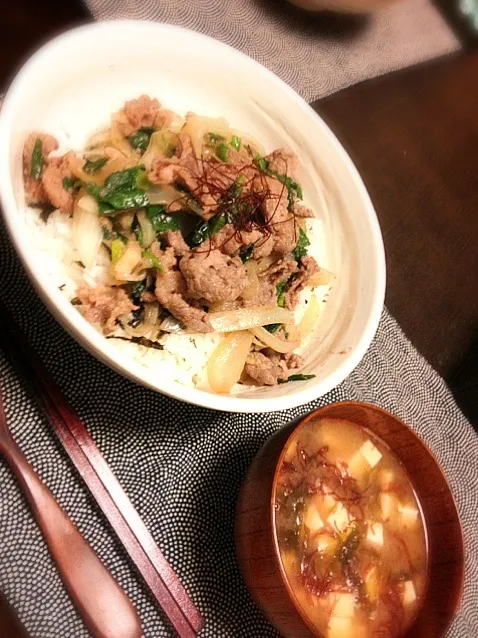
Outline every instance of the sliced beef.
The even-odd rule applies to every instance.
[[[253,230],[249,232],[236,230],[233,224],[226,224],[219,232],[215,234],[200,245],[198,250],[205,250],[216,249],[227,255],[235,255],[242,249],[247,248],[253,244],[259,243],[264,239],[264,235],[259,230]]]
[[[168,247],[172,248],[176,256],[182,256],[189,252],[190,250],[189,246],[186,244],[180,231],[168,231],[163,235],[165,240]]]
[[[302,259],[298,270],[295,277],[288,288],[285,294],[285,306],[289,309],[294,309],[298,302],[300,292],[306,287],[309,280],[314,274],[320,271],[320,269],[315,259],[309,256],[302,257]]]
[[[254,179],[254,189],[256,194],[263,197],[262,211],[273,236],[273,250],[283,255],[292,252],[297,243],[299,230],[297,222],[293,213],[288,210],[288,195],[287,190],[284,185],[274,178],[261,176]]]
[[[166,124],[173,116],[172,112],[166,109],[162,108],[157,99],[151,99],[148,95],[143,95],[138,98],[126,102],[123,109],[123,113],[126,121],[119,124],[120,131],[127,138],[142,128],[160,128]]]
[[[297,262],[289,255],[284,258],[280,258],[270,266],[267,270],[260,274],[259,278],[260,288],[258,294],[253,298],[242,302],[244,307],[259,306],[277,306],[277,285],[282,282],[288,280],[297,269]]]
[[[188,289],[188,295],[193,298],[202,298],[211,302],[236,300],[249,283],[244,266],[238,257],[233,258],[222,253],[218,250],[212,250],[207,252],[192,252],[182,258],[179,265],[180,269],[186,280]]]
[[[42,179],[42,184],[48,200],[55,207],[65,214],[69,214],[73,213],[74,196],[71,188],[65,188],[64,181],[65,178],[72,179],[73,175],[70,162],[74,156],[72,151],[64,156],[50,159],[43,172]]]
[[[79,287],[76,294],[82,305],[83,316],[91,323],[98,324],[102,327],[104,334],[112,333],[116,327],[116,321],[118,317],[137,309],[128,296],[124,289],[116,287],[104,286],[100,286],[93,288],[86,285]]]
[[[265,385],[272,386],[277,384],[279,380],[287,378],[287,369],[283,362],[279,359],[275,357],[269,357],[261,352],[253,352],[248,355],[245,366],[245,372],[259,385]]]
[[[58,142],[53,136],[36,132],[34,132],[29,135],[24,145],[23,154],[23,165],[25,185],[27,200],[29,204],[45,204],[49,203],[41,177],[37,180],[33,178],[31,174],[32,166],[32,156],[35,145],[37,139],[40,139],[42,143],[42,154],[45,165],[48,161],[48,157],[50,153],[58,148]]]
[[[290,370],[300,368],[303,364],[303,359],[299,355],[292,353],[284,354],[280,354],[269,348],[267,348],[259,352],[251,352],[248,356],[245,366],[245,372],[259,385],[276,385],[280,380],[284,380],[288,378]]]
[[[268,157],[269,163],[269,169],[281,175],[287,175],[297,182],[298,180],[298,166],[299,164],[297,155],[282,148],[274,150]]]
[[[212,331],[208,316],[206,312],[200,308],[196,308],[190,305],[185,298],[187,294],[187,285],[182,273],[174,269],[177,261],[172,247],[163,252],[159,250],[159,245],[156,241],[150,248],[156,256],[160,258],[165,273],[158,273],[156,278],[155,293],[157,299],[160,303],[166,309],[189,328],[197,332],[208,332]]]
[[[303,218],[314,218],[315,216],[314,212],[311,209],[300,203],[296,202],[294,205],[294,214],[296,217]]]

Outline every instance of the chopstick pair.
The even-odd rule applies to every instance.
[[[68,455],[90,490],[96,501],[171,623],[181,638],[191,638],[197,635],[204,623],[201,615],[149,532],[79,417],[69,404],[54,380],[28,342],[4,304],[0,300],[0,325],[2,329],[2,341],[14,364],[18,364],[26,374],[35,392],[41,400],[49,420]]]

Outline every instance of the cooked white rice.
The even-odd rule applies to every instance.
[[[76,289],[82,282],[94,287],[108,282],[109,261],[106,252],[100,250],[96,265],[87,271],[77,263],[79,259],[72,242],[72,219],[58,211],[51,213],[46,223],[41,219],[38,209],[26,208],[25,218],[29,235],[32,239],[45,275],[51,279],[51,284],[58,287],[70,301],[76,296]],[[190,335],[174,334],[164,334],[159,341],[163,346],[164,350],[158,350],[117,339],[110,339],[111,346],[125,357],[133,359],[140,364],[182,384],[208,390],[206,367],[207,361],[223,337],[220,333]],[[324,264],[324,257],[321,221],[317,219],[307,219],[307,233],[310,243],[309,254],[315,257],[320,266]],[[310,299],[315,294],[321,302],[327,291],[327,287],[322,286],[313,290],[309,288],[303,291],[295,312],[296,324],[300,321]],[[235,394],[249,391],[247,386],[237,385],[231,391]],[[298,354],[306,352],[309,338],[298,349]]]

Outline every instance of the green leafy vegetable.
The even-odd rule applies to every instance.
[[[42,148],[42,140],[39,138],[37,138],[34,145],[31,158],[31,165],[30,174],[32,178],[36,181],[40,179],[45,162],[43,155]]]
[[[224,143],[220,143],[216,148],[216,154],[219,159],[224,162],[228,162],[229,158],[229,150],[228,146]]]
[[[285,293],[287,288],[288,280],[281,282],[276,286],[277,301],[277,305],[280,307],[284,307],[285,305]]]
[[[270,169],[267,158],[256,155],[255,158],[255,162],[260,171],[269,176],[274,177],[286,187],[288,191],[289,207],[290,211],[293,207],[295,198],[302,199],[303,197],[301,186],[286,174],[281,174],[274,170]]]
[[[285,383],[295,381],[301,381],[308,380],[316,377],[314,376],[316,375],[293,374],[294,375],[290,375],[287,379],[280,379],[279,378],[278,383]]]
[[[244,251],[240,253],[240,257],[242,261],[242,263],[246,263],[252,256],[254,249],[254,244],[253,244],[249,246],[248,246]]]
[[[74,188],[79,186],[80,184],[78,181],[68,177],[64,177],[63,182],[63,186],[65,190],[70,190]]]
[[[90,174],[94,174],[98,172],[107,162],[107,158],[103,157],[96,160],[86,160],[85,165],[84,163],[83,169],[86,173]]]
[[[134,149],[142,152],[146,151],[147,148],[150,142],[151,137],[155,130],[156,129],[148,127],[144,127],[139,129],[136,133],[129,137],[128,139],[131,145]]]
[[[270,174],[272,172],[270,171],[269,170],[269,163],[267,159],[263,157],[257,156],[256,157],[256,163],[258,167],[262,172]]]
[[[112,241],[111,246],[111,259],[113,266],[117,263],[123,254],[125,250],[125,243],[119,238],[117,238]]]
[[[157,205],[151,205],[146,208],[146,214],[151,222],[156,233],[160,233],[168,231],[176,231],[180,229],[180,227],[177,215],[171,215],[166,212],[167,209],[165,204],[161,204]]]
[[[272,334],[276,332],[281,328],[282,324],[277,323],[275,324],[271,324],[264,326],[265,329]]]
[[[160,272],[164,272],[164,269],[160,260],[160,259],[151,252],[149,250],[145,250],[142,254],[143,257],[148,259],[151,263],[151,267],[155,268],[156,269]]]
[[[223,213],[218,214],[206,222],[202,222],[195,230],[191,237],[191,243],[194,245],[198,245],[205,241],[206,239],[219,232],[225,225],[227,221],[227,216]]]
[[[233,135],[231,139],[230,144],[235,150],[239,151],[241,147],[241,138],[235,135]]]
[[[299,236],[297,244],[295,248],[292,252],[294,258],[298,261],[307,254],[307,247],[311,244],[305,232],[299,227]]]
[[[104,186],[99,186],[91,183],[86,185],[87,192],[93,196],[98,201],[101,214],[106,215],[114,214],[118,211],[121,211],[133,208],[140,208],[148,205],[149,201],[146,192],[148,184],[145,167],[141,165],[113,173],[106,178]]]
[[[133,236],[135,237],[139,244],[141,248],[144,248],[144,240],[143,231],[141,226],[136,215],[135,215],[131,229]]]
[[[218,144],[225,142],[225,140],[224,136],[209,132],[204,135],[203,140],[205,145],[211,148],[215,148]]]
[[[146,280],[142,280],[132,285],[131,292],[132,299],[135,305],[139,305],[141,299],[141,295],[147,290]]]

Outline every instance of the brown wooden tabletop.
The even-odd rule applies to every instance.
[[[478,81],[478,52],[469,52],[366,82],[340,92],[313,105],[335,132],[355,162],[373,199],[383,232],[387,259],[388,275],[386,304],[414,345],[444,377],[449,379],[462,362],[478,334]],[[2,37],[0,41],[0,91],[5,90],[13,73],[30,51],[59,30],[90,19],[81,0],[13,0],[1,7]],[[6,638],[20,635],[14,625],[8,625],[10,616],[0,599],[0,635]]]

